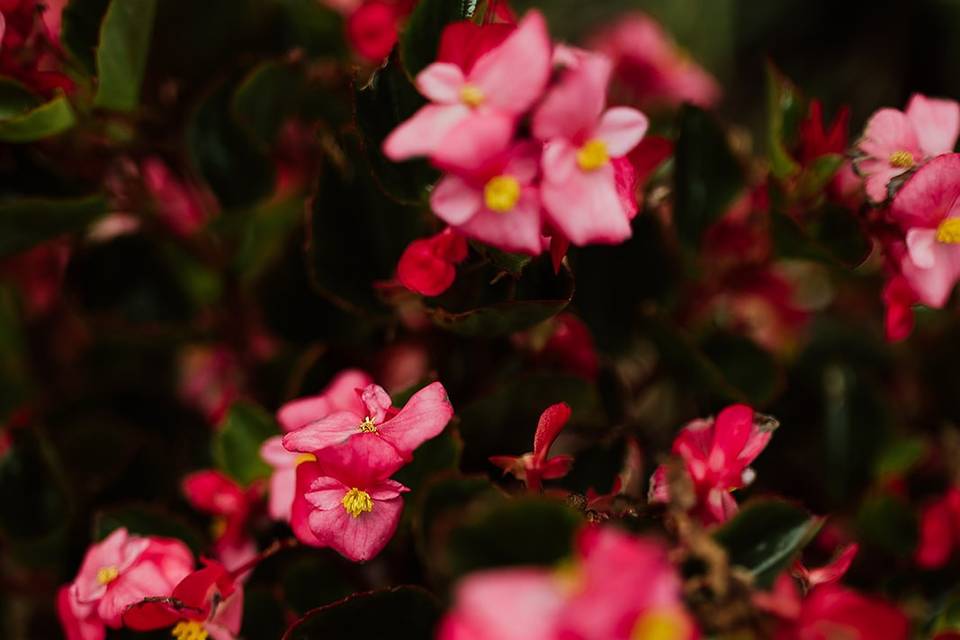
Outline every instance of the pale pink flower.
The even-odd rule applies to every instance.
[[[870,117],[858,146],[864,157],[858,159],[856,165],[858,172],[865,178],[867,195],[875,202],[882,202],[888,198],[888,182],[934,157],[953,151],[960,129],[960,105],[956,101],[930,98],[915,93],[911,98],[905,112],[890,108],[881,109]]]
[[[631,236],[630,219],[633,213],[625,204],[618,187],[614,161],[627,155],[642,139],[648,127],[647,118],[640,112],[628,107],[615,107],[605,111],[607,86],[611,70],[610,62],[606,57],[582,51],[560,49],[558,59],[566,65],[558,83],[549,91],[533,118],[533,135],[543,143],[541,198],[550,225],[575,245],[621,242]]]
[[[474,170],[478,156],[488,156],[480,150],[500,150],[507,147],[512,137],[516,120],[531,108],[542,95],[551,71],[551,44],[543,16],[532,10],[502,43],[482,56],[467,73],[456,64],[441,62],[432,63],[416,77],[417,88],[431,102],[392,132],[384,144],[384,154],[392,160],[403,160],[418,156],[428,156],[441,167]]]

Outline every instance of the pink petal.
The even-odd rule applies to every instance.
[[[203,470],[187,475],[182,482],[183,492],[188,502],[198,510],[217,515],[228,515],[236,512],[244,507],[246,500],[244,491],[234,481],[218,471],[212,470]]]
[[[447,290],[453,283],[456,277],[456,268],[451,262],[437,255],[435,242],[428,238],[413,241],[403,252],[397,266],[397,278],[405,288],[425,296],[437,296]]]
[[[458,226],[463,224],[479,211],[482,206],[482,195],[480,191],[471,186],[464,180],[454,175],[445,175],[436,186],[430,196],[431,208],[435,214],[450,225]]]
[[[835,558],[825,566],[811,570],[807,570],[805,578],[807,583],[810,587],[814,587],[818,585],[833,583],[839,581],[847,572],[859,550],[859,545],[855,543],[845,546]]]
[[[315,453],[318,462],[323,470],[323,475],[335,478],[350,487],[361,487],[375,484],[387,478],[400,468],[408,457],[403,456],[395,449],[395,445],[386,438],[384,433],[391,421],[380,426],[380,433],[358,433],[340,445],[326,448]]]
[[[392,402],[388,393],[379,385],[371,384],[366,387],[362,392],[361,399],[366,409],[367,416],[371,417],[375,423],[379,424],[384,420],[388,412],[392,407]]]
[[[914,94],[909,101],[906,111],[906,115],[913,125],[919,145],[924,155],[930,157],[953,151],[960,131],[960,104],[953,100],[928,98],[920,94]]]
[[[97,612],[101,620],[110,627],[116,628],[120,626],[122,616],[126,608],[145,598],[169,596],[175,585],[163,574],[154,563],[144,562],[136,565],[121,575],[113,582],[109,586],[106,593],[98,605]]]
[[[582,141],[577,139],[593,129],[604,108],[606,101],[606,91],[612,65],[607,58],[600,55],[592,54],[582,57],[576,67],[564,71],[559,83],[552,88],[535,113],[533,121],[533,133],[536,138],[545,141],[561,137],[581,144]]]
[[[549,218],[556,227],[575,245],[582,246],[589,244],[616,244],[629,238],[631,234],[629,219],[617,192],[613,167],[609,164],[588,173],[574,169],[564,182],[556,173],[551,173],[551,165],[546,164],[546,158],[549,154],[549,147],[545,155],[545,179],[541,188],[541,197]],[[560,175],[568,173],[563,165]]]
[[[919,228],[912,228],[906,232],[906,243],[909,253],[911,259],[916,266],[922,269],[930,269],[934,267],[935,261],[934,249],[937,242],[936,237],[937,231],[933,229]]]
[[[522,185],[527,185],[533,182],[539,172],[542,152],[542,145],[533,141],[517,143],[511,151],[501,173],[512,176]]]
[[[557,403],[544,410],[539,419],[534,438],[533,452],[534,458],[538,463],[542,463],[546,460],[549,450],[559,433],[569,420],[572,411],[569,405],[565,403]]]
[[[439,149],[445,138],[454,128],[470,114],[470,108],[464,105],[437,105],[431,104],[423,107],[409,119],[397,127],[384,141],[383,152],[390,160],[398,161],[420,156],[428,156]]]
[[[442,144],[437,147],[430,156],[434,164],[444,170],[471,173],[477,172],[483,169],[486,163],[507,149],[513,137],[514,129],[514,117],[497,110],[486,108],[481,108],[473,111],[461,120],[444,138]]]
[[[371,512],[363,512],[357,517],[353,517],[342,506],[325,511],[317,510],[312,511],[309,516],[309,525],[317,540],[324,545],[329,546],[350,560],[357,562],[362,562],[372,559],[384,548],[393,536],[399,523],[404,501],[400,498],[384,501],[375,501]]]
[[[508,568],[474,573],[461,582],[456,591],[454,614],[463,630],[463,635],[456,637],[472,640],[551,640],[558,637],[557,623],[564,608],[566,599],[562,589],[549,570],[534,568]]]
[[[457,228],[464,234],[505,251],[537,255],[542,252],[541,229],[542,231],[541,210],[536,189],[528,187],[524,189],[514,209],[505,213],[495,212],[483,207],[471,218]]]
[[[924,269],[915,264],[909,255],[905,256],[901,263],[901,270],[911,287],[915,291],[920,302],[934,308],[942,308],[951,294],[955,284],[960,277],[960,245],[935,242],[932,251],[934,261],[932,267]]]
[[[342,482],[333,478],[323,476],[317,478],[311,482],[305,495],[307,501],[314,509],[327,510],[342,506],[342,499],[350,487],[345,486]]]
[[[865,182],[865,189],[868,196],[874,203],[882,203],[889,197],[889,184],[892,179],[904,173],[904,169],[890,166],[888,162],[879,160],[867,160],[859,164],[860,170],[867,176]]]
[[[57,611],[66,640],[104,640],[106,632],[104,624],[95,616],[83,618],[78,617],[71,606],[71,599],[68,587],[62,587],[57,593]]]
[[[363,417],[351,412],[341,411],[316,421],[283,436],[283,446],[290,451],[313,453],[327,447],[342,443],[354,434],[358,433]]]
[[[262,459],[275,468],[290,468],[294,467],[299,454],[287,450],[283,445],[283,436],[278,435],[267,439],[261,446],[260,455]]]
[[[218,606],[214,615],[205,625],[213,640],[232,640],[240,632],[242,621],[244,596],[242,589],[237,589]]]
[[[605,142],[610,157],[620,157],[625,155],[637,146],[647,131],[649,123],[645,115],[634,109],[626,107],[616,107],[608,110],[603,114],[592,136]]]
[[[393,445],[400,454],[408,459],[414,450],[422,443],[440,434],[453,416],[453,409],[443,385],[437,381],[415,393],[403,408],[391,419],[380,426],[382,437]]]
[[[277,413],[277,418],[284,431],[292,431],[318,419],[323,418],[336,411],[351,411],[359,414],[364,409],[356,391],[373,383],[373,379],[365,372],[358,369],[347,369],[337,374],[319,395],[292,401],[283,405]]]
[[[960,195],[960,154],[947,154],[933,159],[921,168],[909,178],[893,200],[890,213],[892,218],[905,228],[914,227],[936,228],[957,206]]]
[[[295,466],[275,471],[270,479],[269,512],[271,518],[278,521],[289,522],[291,518],[291,510],[296,488],[296,471]]]
[[[652,503],[661,503],[665,504],[669,502],[669,487],[666,474],[666,467],[662,465],[657,467],[650,479],[650,485],[648,493],[648,501]]]
[[[296,486],[291,510],[290,523],[292,531],[300,542],[309,546],[318,547],[324,546],[315,536],[309,526],[309,515],[313,510],[313,506],[306,500],[306,494],[310,487],[318,478],[323,477],[323,469],[317,462],[305,462],[296,468]]]
[[[906,151],[914,154],[917,161],[921,160],[921,153],[913,124],[905,114],[895,109],[886,108],[878,111],[867,122],[863,138],[859,144],[860,150],[881,161],[887,161],[892,153],[899,151]]]
[[[551,70],[552,45],[543,16],[537,11],[529,11],[516,30],[497,47],[480,58],[471,72],[468,81],[482,91],[488,103],[514,115],[519,115],[527,111],[542,94],[549,78]]]
[[[753,409],[745,405],[737,404],[726,408],[718,415],[714,424],[714,437],[708,463],[713,470],[718,471],[735,466],[738,461],[738,457],[749,439],[753,430]]]
[[[432,63],[416,76],[416,86],[423,95],[433,102],[447,104],[454,104],[460,102],[460,93],[465,81],[463,73],[457,65],[446,63]]]
[[[576,158],[577,150],[571,143],[562,139],[558,139],[545,144],[542,159],[542,166],[544,178],[558,184],[563,184],[570,180],[575,172],[579,171]]]
[[[956,535],[953,524],[953,514],[947,501],[941,499],[926,505],[923,509],[920,517],[919,538],[915,554],[916,562],[920,567],[930,569],[942,567],[948,562],[956,544]]]
[[[390,500],[410,491],[410,489],[399,482],[389,479],[381,482],[371,487],[367,487],[366,490],[373,500]]]

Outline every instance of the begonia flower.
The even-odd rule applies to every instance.
[[[915,553],[915,560],[918,566],[925,569],[937,569],[946,565],[956,550],[960,548],[960,489],[952,487],[941,497],[931,501],[924,505],[921,512],[919,526],[919,538]]]
[[[893,605],[883,600],[867,597],[847,588],[832,583],[812,590],[804,600],[796,618],[783,623],[775,635],[776,640],[833,640],[839,638],[854,640],[907,640],[909,632],[908,618]]]
[[[142,161],[140,169],[146,190],[154,210],[159,219],[175,233],[184,237],[192,235],[202,228],[213,213],[214,206],[211,196],[187,181],[176,176],[162,159],[150,157]]]
[[[413,241],[403,252],[397,266],[397,278],[404,287],[416,293],[426,296],[436,296],[441,294],[453,284],[456,276],[456,266],[468,256],[468,248],[466,240],[458,231],[452,228],[448,228],[440,233],[431,237]]]
[[[568,473],[573,461],[572,456],[566,455],[548,457],[550,449],[560,432],[571,416],[571,409],[565,402],[549,406],[540,416],[534,438],[533,451],[518,457],[504,456],[491,457],[490,461],[503,469],[505,473],[510,473],[520,480],[524,481],[531,491],[540,491],[543,479],[555,479],[563,477]]]
[[[599,360],[593,336],[585,323],[578,317],[570,313],[561,313],[555,319],[553,331],[540,353],[540,358],[565,370],[589,380],[595,380],[599,367]]]
[[[876,203],[887,200],[890,181],[936,156],[953,151],[960,129],[960,105],[956,101],[930,98],[915,93],[911,98],[905,112],[890,108],[884,108],[873,114],[867,123],[863,136],[857,146],[863,157],[856,159],[856,169],[865,178],[867,195]]]
[[[756,414],[749,406],[738,404],[726,408],[714,419],[699,419],[685,425],[674,441],[672,452],[682,460],[686,471],[693,483],[697,499],[696,512],[705,524],[722,523],[737,512],[737,505],[730,491],[746,486],[752,482],[754,472],[749,466],[767,445],[777,425],[776,421]],[[652,476],[649,497],[651,502],[667,503],[670,499],[666,467],[661,464]]]
[[[821,585],[836,583],[846,574],[859,550],[859,544],[851,543],[840,548],[835,554],[832,560],[825,565],[814,568],[808,568],[798,560],[795,564],[793,572],[806,586],[808,590]]]
[[[122,527],[89,548],[74,581],[60,590],[57,601],[58,613],[68,640],[103,640],[106,626],[117,630],[121,625],[121,617],[125,608],[146,597],[161,597],[170,595],[175,585],[193,569],[194,559],[189,549],[180,541],[168,538],[134,536]]]
[[[250,560],[257,554],[256,544],[246,529],[256,503],[260,497],[260,489],[255,486],[245,490],[233,480],[216,470],[202,470],[187,475],[182,482],[183,493],[188,502],[199,511],[213,515],[214,550],[218,559],[224,564],[230,567],[238,567]]]
[[[908,338],[914,327],[915,321],[913,306],[919,302],[916,294],[905,277],[899,274],[895,274],[888,279],[883,288],[882,297],[885,308],[885,317],[884,322],[886,339],[892,342],[896,342]]]

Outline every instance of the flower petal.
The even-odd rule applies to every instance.
[[[416,85],[421,94],[433,102],[445,104],[452,104],[460,102],[460,93],[465,81],[462,70],[455,64],[438,62],[431,64],[418,74],[416,78]]]
[[[560,138],[581,142],[578,138],[594,129],[606,103],[606,92],[611,70],[611,64],[605,56],[594,54],[586,54],[578,57],[576,66],[564,71],[559,82],[549,92],[535,113],[533,120],[533,134],[538,139],[544,141]]]
[[[627,213],[617,192],[613,167],[609,164],[588,173],[576,169],[570,172],[566,181],[560,181],[556,173],[551,173],[549,165],[545,165],[545,179],[541,188],[541,196],[550,221],[574,244],[580,246],[588,244],[615,244],[626,240],[632,233]],[[563,170],[560,175],[568,172]]]
[[[429,156],[439,148],[447,135],[470,113],[469,107],[462,105],[439,105],[431,104],[423,107],[415,114],[392,131],[384,142],[383,153],[392,160],[398,161],[420,156]]]
[[[483,207],[473,217],[457,228],[464,234],[505,251],[536,255],[542,252],[541,228],[542,230],[541,211],[537,190],[531,187],[526,187],[513,210],[503,213],[495,212]]]
[[[442,142],[430,156],[434,164],[444,170],[471,174],[483,171],[487,163],[494,159],[508,148],[514,134],[514,117],[498,110],[482,108],[474,111],[460,121],[444,138]]]
[[[960,204],[960,154],[947,154],[933,159],[908,179],[893,200],[890,212],[892,218],[905,228],[915,227],[934,228]]]
[[[960,133],[960,104],[953,100],[928,98],[920,94],[914,94],[909,101],[906,111],[906,115],[913,125],[919,145],[924,155],[930,157],[953,151]]]
[[[635,148],[647,131],[649,124],[647,117],[639,111],[626,107],[616,107],[608,110],[603,114],[592,136],[601,140],[606,144],[607,150],[611,157],[620,157],[625,155]]]
[[[443,385],[437,381],[415,393],[403,408],[392,418],[381,425],[380,430],[382,437],[393,445],[400,454],[408,459],[416,448],[425,441],[440,434],[453,416],[453,409]]]
[[[290,451],[313,453],[327,447],[342,443],[352,435],[359,432],[358,429],[364,417],[347,411],[340,411],[304,426],[283,436],[283,446]]]
[[[868,120],[863,138],[859,144],[861,150],[876,159],[883,161],[887,161],[892,153],[900,151],[907,151],[917,156],[922,155],[912,121],[902,112],[895,109],[887,108],[878,111]],[[920,157],[914,158],[919,161]]]
[[[514,31],[497,47],[479,58],[469,76],[468,82],[477,86],[483,93],[488,103],[513,115],[519,115],[527,111],[542,94],[549,78],[551,70],[552,46],[544,17],[537,11],[530,11]]]
[[[374,501],[372,510],[354,517],[343,508],[337,508],[326,511],[313,510],[309,516],[309,525],[317,539],[325,546],[329,546],[350,560],[357,562],[362,562],[372,559],[383,549],[393,536],[398,525],[403,507],[403,499],[398,497],[390,500]]]
[[[474,188],[463,179],[454,175],[445,175],[436,186],[430,196],[431,207],[435,214],[450,225],[458,226],[464,223],[477,213],[482,206],[482,197],[480,191]]]

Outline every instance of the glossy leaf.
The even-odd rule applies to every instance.
[[[65,96],[59,95],[48,102],[9,118],[0,121],[0,141],[15,143],[30,142],[57,135],[72,128],[76,122],[75,114],[69,102]]]
[[[98,84],[94,104],[99,107],[119,111],[130,111],[138,107],[143,79],[146,68],[157,5],[157,0],[112,0],[102,22],[97,57]]]
[[[806,104],[795,85],[786,78],[769,60],[766,67],[767,115],[767,150],[773,175],[780,179],[790,178],[800,172],[800,166],[791,155],[789,149],[795,144],[799,125],[806,111]]]
[[[61,32],[61,42],[65,48],[88,74],[93,75],[96,71],[96,54],[102,21],[110,5],[110,0],[71,0],[63,10]]]
[[[272,468],[260,457],[260,447],[265,440],[279,432],[277,425],[271,416],[258,406],[247,402],[237,402],[230,409],[227,415],[219,426],[212,443],[212,455],[217,466],[243,486],[248,485],[258,479],[269,477]]]

